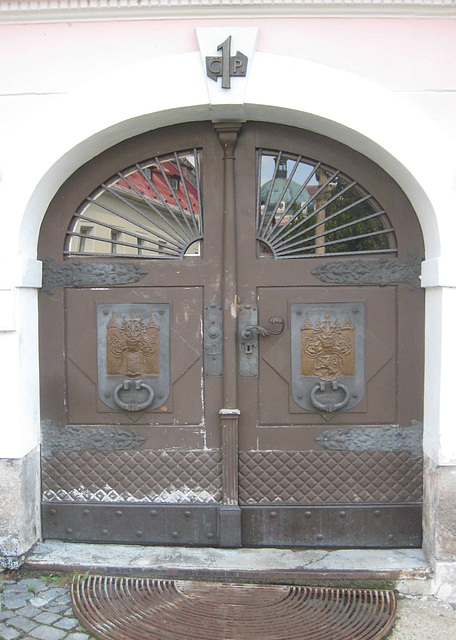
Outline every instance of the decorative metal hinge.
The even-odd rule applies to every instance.
[[[205,376],[223,376],[223,320],[222,307],[213,302],[204,308],[204,366]]]
[[[89,286],[109,286],[134,283],[139,281],[147,275],[148,271],[141,265],[117,262],[96,262],[74,261],[66,263],[54,264],[52,256],[48,256],[43,262],[43,291],[52,295],[56,286],[72,286],[76,287]]]
[[[420,255],[408,252],[409,260],[389,260],[382,258],[374,261],[358,259],[346,261],[337,261],[325,263],[312,270],[312,274],[323,282],[338,284],[362,286],[371,285],[377,285],[384,286],[394,284],[408,283],[411,291],[420,288],[421,263],[422,259]]]

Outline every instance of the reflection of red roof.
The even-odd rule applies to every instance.
[[[176,206],[176,197],[184,211],[189,211],[189,206],[179,171],[175,164],[171,161],[160,163],[170,185],[172,184],[172,178],[177,178],[178,182],[176,187],[171,191],[161,171],[155,166],[150,167],[150,181],[166,202],[172,206]],[[128,181],[133,186],[142,194],[148,198],[160,201],[158,196],[140,171],[128,175]],[[199,208],[198,203],[197,189],[187,177],[185,173],[191,169],[184,166],[182,172],[184,177],[185,185],[192,208],[195,214],[198,213]],[[134,189],[122,179],[117,182],[117,186],[134,193]]]
[[[307,185],[306,189],[310,196],[311,197],[313,197],[320,186],[321,185]]]

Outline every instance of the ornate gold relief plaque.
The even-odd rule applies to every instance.
[[[322,319],[318,319],[315,324],[310,319],[309,314],[306,314],[305,321],[301,327],[301,355],[302,367],[301,371],[303,376],[316,376],[320,379],[326,381],[333,381],[339,376],[353,376],[355,371],[354,350],[354,328],[347,313],[342,325],[337,318],[332,318],[327,312]]]
[[[144,318],[131,316],[123,318],[119,321],[113,312],[107,326],[107,375],[122,374],[129,379],[137,379],[145,375],[154,375],[159,374],[159,328],[153,312],[147,322]]]
[[[356,406],[364,398],[365,386],[365,369],[364,356],[365,350],[364,303],[335,302],[331,303],[291,303],[291,357],[292,371],[291,382],[293,401],[305,410],[323,412],[346,411]]]
[[[170,393],[170,305],[166,303],[121,303],[117,304],[97,304],[98,353],[98,391],[101,401],[110,408],[132,412],[144,410],[154,410],[164,405]]]

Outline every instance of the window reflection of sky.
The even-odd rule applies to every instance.
[[[277,156],[262,155],[261,182],[261,186],[272,179],[276,163]],[[293,176],[293,181],[302,184],[304,183],[314,168],[314,166],[302,161],[301,160]],[[296,161],[292,159],[287,159],[287,176],[290,176],[295,166]],[[309,182],[309,185],[317,185],[318,183],[315,175]]]

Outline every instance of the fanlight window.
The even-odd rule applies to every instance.
[[[133,256],[142,258],[180,258],[191,255],[199,255],[203,229],[201,198],[201,155],[199,150],[195,150],[149,159],[119,172],[103,184],[85,200],[75,213],[67,233],[67,239],[64,254],[74,256]]]
[[[395,235],[386,213],[369,193],[353,180],[336,169],[322,163],[299,156],[260,149],[258,153],[257,214],[256,225],[260,256],[272,256],[276,258],[296,258],[315,257],[319,255],[338,255],[396,253]]]

